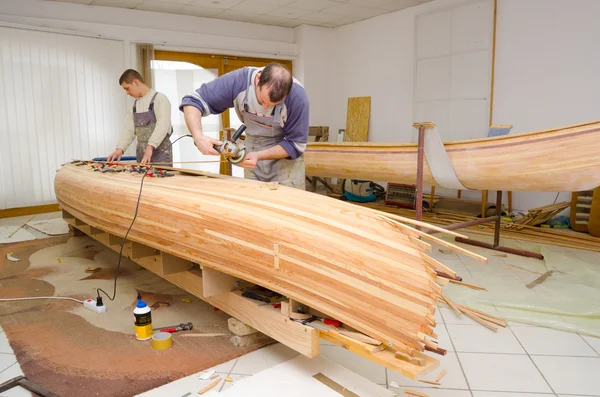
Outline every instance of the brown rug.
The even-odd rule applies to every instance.
[[[0,321],[26,377],[62,397],[98,396],[129,397],[214,366],[260,348],[263,344],[240,348],[231,344],[228,339],[232,336],[227,326],[228,315],[221,311],[215,311],[211,306],[128,260],[121,261],[115,301],[103,297],[108,312],[102,314],[94,313],[76,302],[65,300],[41,300],[14,302],[0,302]],[[114,271],[118,255],[89,237],[72,238],[64,236],[0,246],[0,298],[12,298],[36,296],[67,296],[82,300],[94,297],[98,286],[112,296]],[[153,328],[192,321],[194,330],[173,334],[173,347],[164,351],[154,351],[149,341],[136,341],[133,332],[133,309],[138,291],[152,309]],[[21,261],[14,262],[7,260],[7,252]],[[210,336],[185,337],[186,334],[214,334]]]

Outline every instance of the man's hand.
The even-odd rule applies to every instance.
[[[202,154],[207,155],[219,155],[221,154],[214,149],[213,145],[221,145],[221,141],[214,139],[204,135],[195,135],[193,138],[196,145],[198,149]]]
[[[141,161],[141,164],[148,164],[151,162],[152,154],[153,156],[154,147],[150,145],[147,145],[145,150],[144,155]]]
[[[249,152],[251,153],[247,153],[247,154],[243,161],[237,164],[239,166],[244,168],[248,168],[252,169],[256,167],[259,157],[257,152]]]
[[[107,162],[112,162],[113,160],[120,161],[122,156],[123,156],[124,152],[122,149],[119,148],[117,149],[107,157]]]

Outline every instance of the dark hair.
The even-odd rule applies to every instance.
[[[121,76],[119,79],[119,85],[121,85],[124,83],[132,84],[133,80],[138,80],[142,83],[144,83],[144,81],[140,73],[133,69],[127,69]]]
[[[266,86],[270,89],[269,96],[270,101],[276,103],[284,99],[290,92],[293,82],[292,74],[283,64],[276,62],[271,62],[263,69],[258,83],[258,87]]]

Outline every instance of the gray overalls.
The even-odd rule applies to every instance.
[[[243,121],[247,128],[245,131],[246,136],[245,143],[248,152],[255,152],[270,148],[277,145],[284,140],[283,128],[280,122],[280,116],[283,104],[281,103],[275,106],[272,117],[264,117],[252,114],[248,110],[248,94],[252,85],[252,79],[253,73],[250,73],[248,84],[243,104],[245,109],[242,113]],[[305,165],[303,155],[295,159],[286,158],[271,160],[259,160],[255,169],[244,168],[245,178],[254,179],[264,182],[278,182],[282,185],[301,189],[305,190]]]
[[[154,110],[154,102],[155,98],[158,93],[155,93],[151,100],[148,111],[139,113],[136,112],[137,98],[134,102],[133,111],[135,134],[137,138],[136,157],[138,164],[142,160],[148,142],[155,128],[157,122]],[[171,126],[171,130],[157,148],[155,148],[151,159],[152,163],[158,162],[163,164],[160,165],[172,167],[172,148],[169,138],[173,131]]]

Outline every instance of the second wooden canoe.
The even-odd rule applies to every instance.
[[[485,139],[444,143],[459,180],[469,189],[482,190],[499,190],[545,192],[570,192],[592,189],[600,185],[600,121],[561,128],[522,134],[517,134]],[[323,177],[373,180],[374,181],[415,184],[417,172],[417,144],[377,143],[309,143],[305,152],[306,174]],[[426,160],[424,170],[424,185],[437,186]]]

